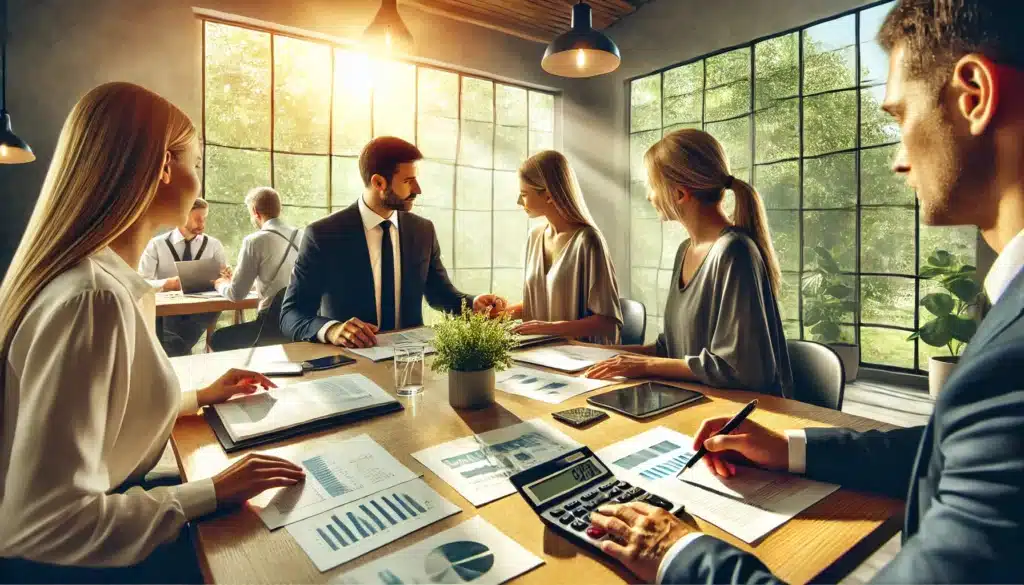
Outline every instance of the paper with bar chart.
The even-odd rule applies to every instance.
[[[748,543],[755,542],[829,494],[839,489],[838,485],[813,481],[799,476],[741,466],[736,476],[726,479],[714,475],[703,462],[699,462],[684,473],[680,479],[676,479],[677,474],[694,454],[691,437],[663,427],[658,427],[597,451],[598,457],[611,466],[617,476],[686,508],[687,512],[704,519]]]
[[[525,573],[542,564],[542,560],[482,518],[477,516],[449,529],[337,577],[332,583],[350,585],[362,584],[399,585],[419,583],[441,583],[450,584],[473,583],[477,585],[498,585]]]
[[[321,572],[325,571],[356,558],[417,530],[459,512],[460,508],[438,494],[421,479],[417,478],[292,524],[286,528]]]
[[[553,404],[561,403],[570,398],[600,388],[619,382],[612,380],[596,380],[569,376],[523,367],[512,367],[496,374],[495,388],[502,391]]]
[[[415,479],[418,475],[403,465],[368,435],[364,434],[347,440],[331,443],[328,449],[302,456],[298,462],[306,471],[306,480],[292,487],[264,492],[249,502],[270,530],[295,522],[399,484]]]
[[[434,331],[427,326],[402,331],[380,334],[376,336],[377,342],[376,346],[365,348],[349,348],[348,351],[376,362],[394,358],[394,346],[409,343],[421,344],[425,346],[425,354],[432,354],[435,350],[430,345],[434,337]]]
[[[489,502],[514,493],[515,489],[507,479],[510,475],[556,457],[582,446],[568,436],[540,419],[533,419],[515,425],[454,440],[414,453],[414,457],[444,480],[475,506],[480,506]]]

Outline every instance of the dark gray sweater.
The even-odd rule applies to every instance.
[[[792,373],[776,297],[772,291],[765,263],[756,243],[740,228],[726,228],[684,289],[680,281],[683,259],[690,240],[685,240],[678,249],[664,315],[664,332],[658,339],[658,355],[685,361],[699,381],[710,386],[748,390],[779,396],[792,397]]]

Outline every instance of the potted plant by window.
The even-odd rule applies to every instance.
[[[827,345],[835,351],[843,363],[847,383],[856,380],[859,367],[859,346],[843,339],[842,323],[852,319],[848,316],[857,314],[857,304],[854,298],[854,289],[843,282],[844,278],[838,264],[830,252],[822,246],[814,246],[810,269],[803,282],[804,308],[803,325],[808,328],[813,340]]]
[[[930,293],[921,299],[920,304],[934,317],[908,338],[908,340],[919,339],[926,344],[936,347],[947,347],[950,356],[929,357],[929,392],[935,398],[954,369],[964,348],[976,331],[975,311],[983,300],[982,288],[977,280],[976,270],[974,266],[960,262],[953,254],[944,250],[938,250],[928,257],[920,272],[920,276],[938,282],[945,291]]]
[[[464,303],[461,315],[445,315],[433,327],[435,335],[432,345],[436,351],[431,367],[434,372],[448,372],[449,402],[455,408],[482,408],[494,403],[495,371],[506,369],[511,363],[511,351],[518,346],[518,336],[512,331],[513,323],[505,317],[491,319],[486,315],[472,312]]]

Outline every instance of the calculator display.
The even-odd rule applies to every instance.
[[[554,497],[572,490],[577,487],[590,481],[594,478],[609,472],[596,458],[589,458],[573,466],[525,487],[525,489],[530,491],[534,499],[538,504],[542,504]]]

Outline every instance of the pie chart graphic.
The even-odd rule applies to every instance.
[[[432,583],[466,583],[474,581],[489,571],[494,566],[494,555],[486,545],[472,541],[456,541],[441,545],[434,549],[426,556],[425,563],[426,573]]]

